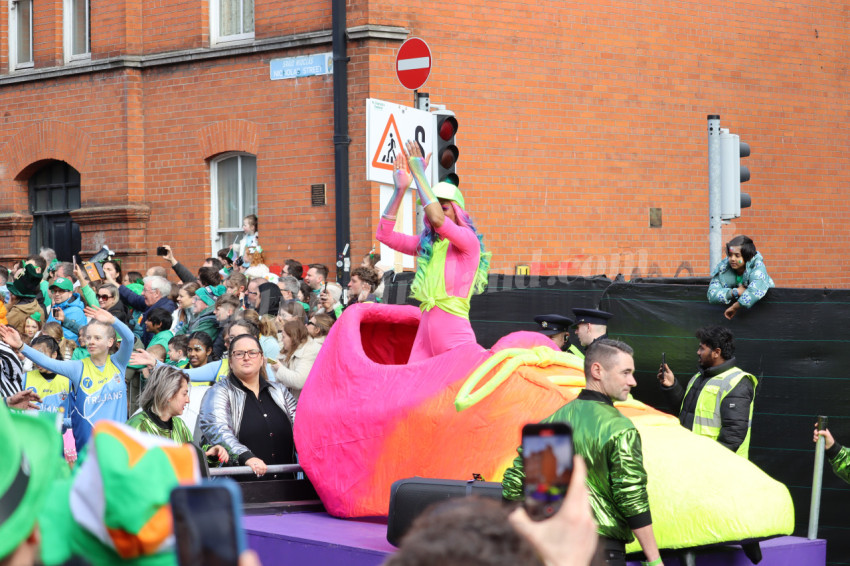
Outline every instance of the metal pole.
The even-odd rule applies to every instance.
[[[720,115],[707,115],[708,127],[709,197],[709,243],[710,247],[709,254],[709,275],[721,258],[722,234],[721,209],[721,169],[720,146]]]
[[[211,468],[209,471],[211,476],[253,475],[254,471],[248,466],[237,466],[235,467]],[[301,466],[297,464],[290,464],[288,465],[273,465],[267,466],[267,474],[288,473],[302,472],[303,470]]]
[[[822,485],[823,466],[825,447],[825,440],[823,436],[819,436],[816,446],[815,455],[815,462],[813,476],[812,494],[807,538],[810,540],[815,540],[817,535]],[[819,416],[817,426],[818,430],[826,430],[828,423],[828,417],[824,416]]]
[[[333,78],[334,120],[335,204],[335,217],[337,264],[337,280],[344,290],[347,286],[350,268],[350,218],[349,195],[349,146],[351,142],[349,135],[348,113],[347,66],[348,61],[346,39],[346,0],[332,0]]]

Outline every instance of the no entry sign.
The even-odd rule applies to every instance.
[[[403,43],[398,52],[396,60],[396,66],[397,76],[402,85],[408,89],[415,90],[423,86],[426,82],[429,76],[431,68],[431,52],[426,42],[418,38],[410,38]]]

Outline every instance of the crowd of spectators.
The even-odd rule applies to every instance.
[[[293,258],[274,264],[259,243],[257,218],[252,215],[243,220],[244,236],[233,245],[204,260],[194,271],[178,260],[170,244],[157,248],[163,264],[149,267],[145,273],[127,270],[118,256],[87,265],[59,261],[52,249],[44,249],[7,269],[0,269],[0,372],[0,394],[8,399],[28,389],[39,399],[24,397],[23,406],[34,403],[38,410],[60,414],[69,462],[87,441],[96,422],[103,419],[126,421],[151,430],[168,431],[181,441],[192,439],[191,424],[182,423],[183,409],[193,396],[202,407],[193,436],[197,444],[206,446],[217,463],[245,464],[255,451],[278,463],[294,462],[294,450],[270,450],[251,446],[251,440],[267,436],[269,427],[285,429],[279,436],[291,442],[296,403],[326,336],[344,308],[357,302],[381,302],[378,289],[383,273],[376,268],[381,257],[371,252],[352,273],[347,299],[340,284],[328,280],[329,268],[319,263],[304,265]],[[281,412],[275,422],[232,422],[234,414],[240,419],[252,417],[251,404],[269,393]],[[167,366],[186,374],[186,394],[174,374],[159,371]],[[169,386],[146,393],[164,375],[170,376]],[[253,338],[246,348],[232,349],[243,334]],[[246,365],[259,367],[255,376],[244,370]],[[257,470],[264,470],[266,462],[251,462]],[[227,419],[234,435],[222,431]],[[163,399],[163,390],[174,398]],[[207,394],[211,402],[200,403]]]

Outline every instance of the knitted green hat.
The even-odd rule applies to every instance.
[[[62,439],[55,427],[55,415],[31,415],[12,411],[0,400],[0,444],[4,449],[4,456],[0,460],[0,559],[7,557],[32,533],[37,516],[44,504],[51,485],[58,475],[64,462],[61,457],[62,451]]]
[[[127,565],[176,565],[173,526],[169,500],[171,490],[178,485],[195,484],[201,479],[195,451],[188,445],[179,445],[167,439],[144,434],[125,425],[105,420],[96,424],[90,441],[73,478],[55,484],[49,495],[49,501],[39,518],[43,540],[42,559],[46,565],[60,564],[73,556],[83,557],[96,566],[121,563]]]

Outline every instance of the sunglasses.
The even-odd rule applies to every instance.
[[[112,296],[110,295],[97,295],[98,300],[102,300],[104,301],[112,299]]]

